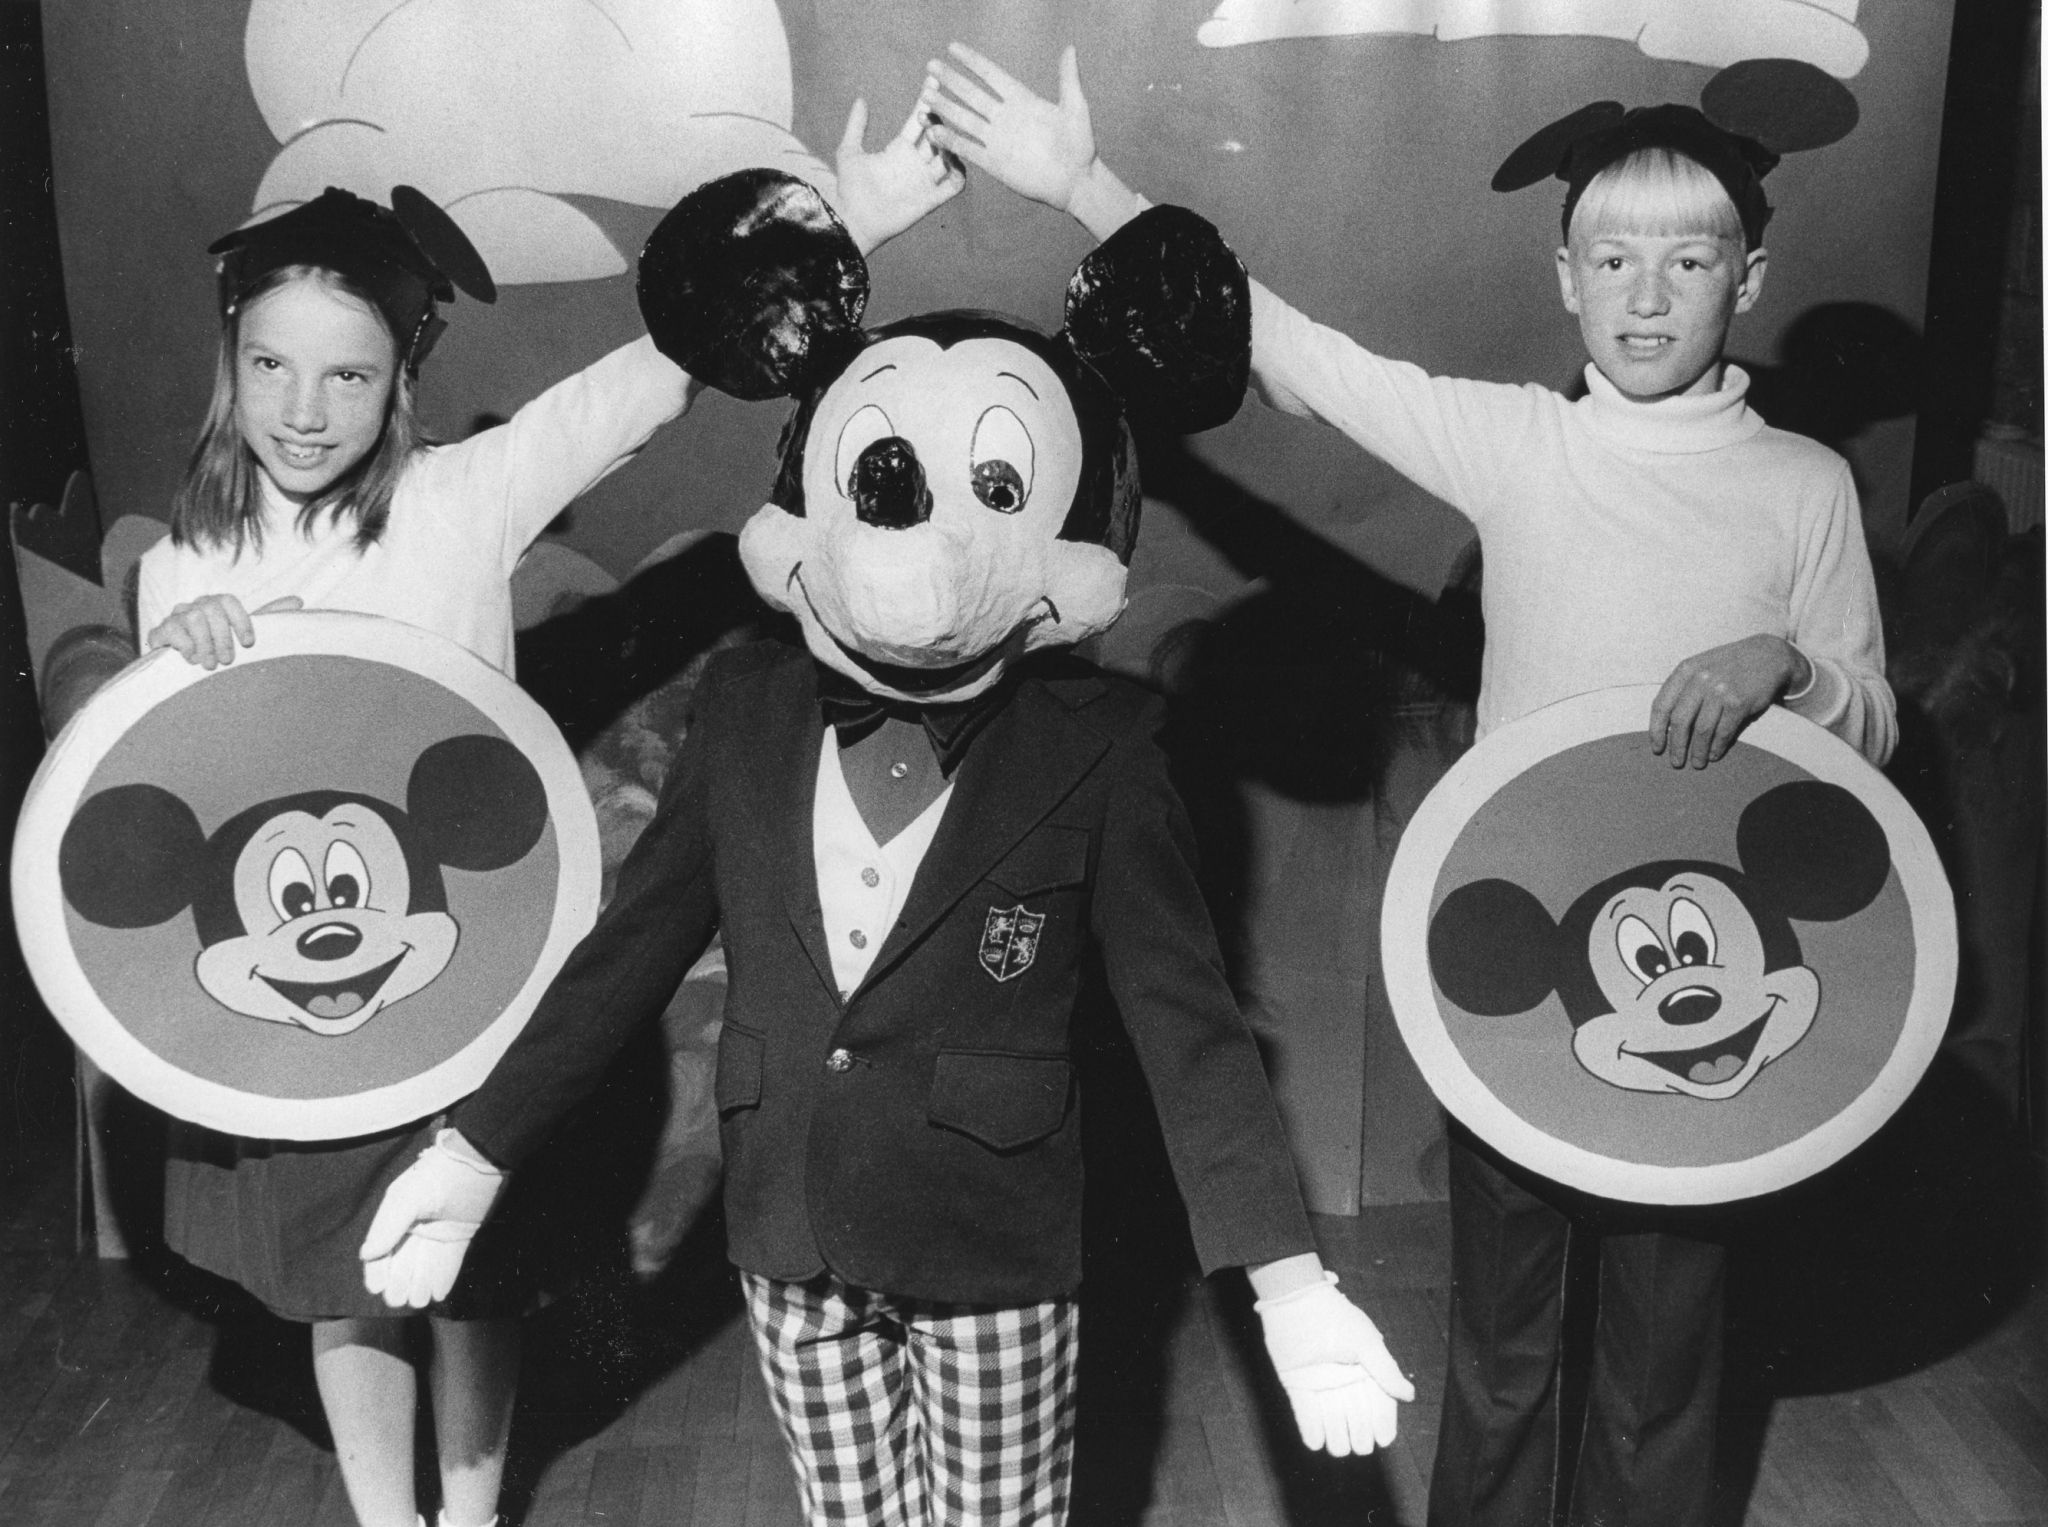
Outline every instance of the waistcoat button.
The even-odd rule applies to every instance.
[[[854,1063],[852,1054],[846,1048],[837,1048],[831,1052],[826,1061],[826,1066],[829,1071],[836,1073],[844,1073],[850,1070]]]

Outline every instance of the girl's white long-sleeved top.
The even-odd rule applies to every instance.
[[[1844,458],[1812,440],[1770,427],[1745,402],[1749,377],[1731,364],[1717,393],[1644,402],[1629,399],[1589,363],[1586,396],[1573,401],[1546,387],[1432,377],[1416,366],[1375,356],[1341,333],[1313,322],[1253,282],[1253,370],[1263,395],[1277,408],[1326,422],[1473,521],[1484,553],[1482,604],[1487,630],[1477,717],[1479,735],[1542,706],[1594,689],[1663,682],[1684,658],[1761,632],[1791,641],[1813,666],[1812,682],[1782,702],[1882,764],[1897,740],[1894,700],[1886,680],[1879,611],[1854,482]]]
[[[324,518],[308,536],[296,527],[297,508],[266,485],[261,549],[177,547],[166,537],[142,558],[138,590],[138,633],[145,637],[175,606],[211,594],[233,594],[251,611],[279,597],[296,594],[308,608],[347,610],[393,617],[452,639],[509,675],[513,669],[512,571],[529,545],[565,506],[638,451],[657,428],[683,411],[688,401],[688,377],[644,338],[625,345],[535,397],[505,423],[458,443],[426,449],[408,467],[394,493],[388,526],[375,545],[358,550],[353,525]]]

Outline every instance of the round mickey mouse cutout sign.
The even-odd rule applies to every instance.
[[[1713,1203],[1753,1196],[1793,1183],[1842,1158],[1889,1117],[1926,1070],[1947,1022],[1957,966],[1952,894],[1919,819],[1879,773],[1833,735],[1776,707],[1755,721],[1725,758],[1703,770],[1677,769],[1649,750],[1646,725],[1654,687],[1579,696],[1500,728],[1457,763],[1416,814],[1392,867],[1382,920],[1383,962],[1397,1021],[1425,1076],[1448,1111],[1508,1157],[1572,1187],[1638,1203]]]
[[[124,670],[64,729],[32,784],[17,832],[11,881],[18,933],[43,998],[82,1050],[132,1093],[180,1118],[250,1137],[308,1140],[357,1136],[427,1116],[475,1088],[510,1043],[597,909],[600,878],[595,820],[573,758],[550,720],[513,682],[454,644],[412,627],[370,616],[324,612],[257,617],[257,643],[211,674],[164,650]]]

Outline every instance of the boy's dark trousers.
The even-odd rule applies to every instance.
[[[1570,1527],[1705,1527],[1711,1501],[1723,1331],[1725,1248],[1711,1216],[1610,1202],[1573,1191],[1511,1164],[1453,1123],[1449,1152],[1453,1244],[1449,1369],[1428,1513],[1429,1527],[1552,1527],[1556,1500],[1567,1493],[1560,1474],[1559,1389],[1566,1252],[1574,1234],[1599,1237],[1599,1293],[1583,1437],[1570,1493]]]

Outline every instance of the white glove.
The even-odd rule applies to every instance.
[[[448,1295],[459,1275],[468,1246],[487,1217],[503,1185],[504,1175],[454,1131],[446,1129],[388,1186],[359,1252],[364,1268],[366,1288],[394,1308],[421,1308]]]
[[[1276,1297],[1255,1302],[1270,1359],[1288,1395],[1305,1446],[1341,1457],[1391,1444],[1396,1436],[1396,1401],[1413,1401],[1414,1387],[1402,1373],[1373,1322],[1335,1288],[1336,1274],[1324,1271],[1324,1280]]]

